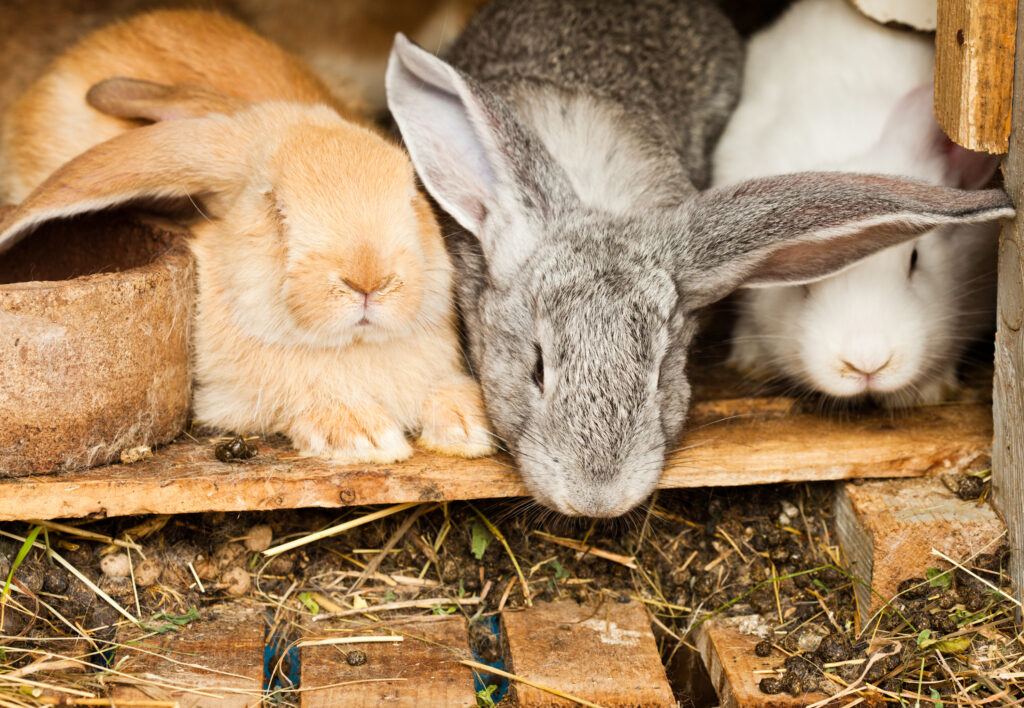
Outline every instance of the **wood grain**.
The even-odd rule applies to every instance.
[[[755,654],[754,647],[762,638],[756,634],[743,632],[744,627],[755,627],[765,623],[758,615],[714,618],[703,623],[694,630],[693,636],[718,695],[720,708],[800,708],[825,698],[824,694],[806,694],[795,697],[785,694],[764,694],[759,687],[760,679],[777,675],[766,671],[781,668],[785,656],[776,651],[772,656],[761,658]]]
[[[139,682],[127,683],[125,678],[112,675],[106,679],[115,684],[110,697],[117,700],[176,700],[182,708],[246,708],[260,705],[262,701],[265,625],[263,607],[235,602],[219,606],[203,608],[201,617],[180,630],[155,635],[137,627],[124,627],[118,633],[119,644],[135,641],[134,645],[118,649],[115,659],[118,663],[127,658],[126,662],[117,666],[120,672],[141,676]]]
[[[473,708],[476,704],[472,671],[456,661],[470,658],[469,641],[464,618],[454,615],[446,620],[403,624],[394,628],[406,637],[401,643],[385,643],[308,646],[300,650],[301,708],[374,708],[381,705],[399,708]],[[346,655],[353,650],[364,650],[368,659],[362,666],[349,666]],[[323,632],[320,637],[371,634],[357,628],[349,631]]]
[[[507,457],[465,460],[420,453],[400,464],[373,466],[337,466],[320,460],[299,458],[284,440],[259,442],[259,456],[240,464],[221,463],[214,458],[212,442],[179,441],[158,451],[154,459],[128,465],[115,465],[59,475],[0,480],[0,520],[278,509],[522,496],[528,493]],[[695,408],[691,429],[679,451],[671,455],[659,486],[664,488],[744,485],[794,481],[811,481],[866,477],[904,477],[962,469],[991,450],[992,422],[988,405],[960,404],[923,408],[896,414],[881,412],[831,419],[801,410],[789,399],[744,399],[706,402]]]
[[[506,663],[509,671],[532,681],[610,708],[643,708],[670,707],[676,705],[664,671],[646,611],[640,602],[620,603],[609,601],[599,604],[579,604],[571,600],[537,603],[533,607],[522,611],[502,613]],[[578,704],[525,684],[513,682],[513,689],[519,708],[560,708]]]
[[[1013,132],[1008,157],[1004,162],[1005,188],[1018,209],[1017,217],[1004,225],[1001,235],[998,284],[998,328],[995,357],[994,403],[995,433],[993,452],[993,484],[996,503],[1008,523],[1011,548],[1016,549],[1011,558],[1011,570],[1020,600],[1024,586],[1024,522],[1024,218],[1019,211],[1024,203],[1024,118],[1024,2],[1018,8],[1016,69],[1014,80]]]
[[[969,149],[997,154],[1007,153],[1010,132],[1016,19],[1017,9],[1015,0],[938,0],[935,82],[935,108],[939,124],[953,141]]]
[[[851,570],[865,585],[855,585],[862,622],[866,620],[896,593],[900,582],[910,578],[922,578],[926,568],[948,566],[930,552],[935,549],[958,561],[962,561],[979,552],[994,552],[1001,546],[1006,526],[988,504],[959,500],[939,479],[932,477],[923,479],[870,481],[859,484],[839,483],[834,506],[838,539],[850,563]]]

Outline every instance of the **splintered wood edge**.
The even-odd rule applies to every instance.
[[[242,464],[219,463],[213,456],[212,443],[177,442],[156,451],[155,458],[130,465],[114,465],[52,476],[0,479],[0,521],[12,520],[321,507],[524,496],[528,493],[509,458],[455,459],[418,452],[409,460],[391,465],[343,466],[301,457],[288,446],[260,440],[258,456]],[[691,430],[669,460],[659,486],[663,488],[723,486],[878,477],[904,477],[964,469],[991,452],[992,423],[989,405],[959,404],[922,408],[895,414],[883,412],[836,421],[804,412],[792,412],[776,398],[747,400],[709,402],[695,408]]]
[[[866,622],[869,617],[869,608],[872,603],[872,583],[874,571],[874,534],[862,524],[854,508],[845,484],[839,483],[834,498],[834,512],[837,535],[850,567],[851,572],[862,582],[853,584],[861,621]]]

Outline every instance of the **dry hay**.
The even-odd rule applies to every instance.
[[[560,519],[529,502],[426,503],[394,508],[123,518],[46,527],[16,572],[2,615],[0,706],[52,705],[60,696],[74,703],[104,696],[119,667],[115,631],[132,615],[152,632],[184,631],[222,602],[260,603],[265,610],[269,636],[276,638],[272,703],[297,704],[290,652],[313,628],[395,628],[414,617],[462,613],[469,621],[477,655],[490,662],[499,655],[499,641],[480,620],[504,609],[556,598],[642,601],[647,607],[666,663],[692,644],[692,628],[715,614],[761,614],[766,641],[758,649],[778,658],[779,672],[764,677],[768,691],[822,691],[837,695],[834,705],[927,701],[927,705],[1009,705],[1024,698],[1024,646],[1008,592],[1004,549],[995,548],[954,568],[937,557],[934,570],[920,568],[921,580],[908,582],[879,615],[863,625],[857,611],[853,578],[846,570],[829,515],[830,484],[661,492],[648,506],[614,523]],[[0,524],[3,579],[32,524]],[[66,560],[91,586],[46,556],[48,548]],[[298,541],[289,551],[274,553],[281,544]],[[156,678],[119,676],[143,684]],[[344,531],[324,534],[341,523]]]

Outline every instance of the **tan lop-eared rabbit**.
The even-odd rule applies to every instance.
[[[4,121],[0,151],[0,199],[22,203],[0,226],[0,252],[47,220],[137,202],[195,204],[191,244],[198,266],[198,305],[193,331],[195,378],[194,415],[200,423],[238,432],[285,433],[302,453],[345,462],[391,462],[412,454],[404,432],[419,431],[419,444],[430,450],[466,457],[493,452],[477,385],[463,372],[451,296],[452,269],[430,206],[416,189],[412,165],[403,151],[363,125],[295,58],[231,19],[206,11],[158,11],[135,17],[93,33],[64,55],[15,103]]]

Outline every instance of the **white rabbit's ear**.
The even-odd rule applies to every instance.
[[[139,119],[157,122],[166,120],[199,117],[215,113],[230,114],[250,106],[247,102],[195,84],[186,83],[170,85],[132,78],[114,77],[100,82],[92,86],[86,94],[87,103],[105,114],[126,119]]]
[[[845,269],[862,258],[943,225],[984,222],[1012,216],[1015,210],[1003,190],[966,191],[880,176],[839,173],[805,173],[757,179],[704,192],[688,207],[685,252],[681,253],[680,286],[692,306],[702,306],[716,301],[738,288],[813,282]]]
[[[955,144],[943,131],[935,118],[933,84],[926,83],[907,93],[895,106],[888,117],[880,139],[874,149],[885,154],[912,155],[921,160],[939,158],[944,166],[944,174],[935,176],[945,185],[965,189],[977,189],[988,185],[999,164],[1000,156],[969,150]]]
[[[130,130],[94,147],[62,166],[37,188],[0,223],[0,252],[7,250],[33,230],[45,222],[137,202],[162,203],[179,207],[181,203],[239,188],[247,178],[240,156],[249,142],[233,122],[223,117],[165,122]]]
[[[564,173],[534,136],[524,129],[505,102],[444,61],[415,45],[402,34],[396,36],[386,75],[388,104],[424,185],[444,209],[479,239],[489,267],[511,270],[533,251],[535,230],[528,228],[484,228],[485,220],[497,214],[508,226],[537,217],[544,217],[574,198]]]

